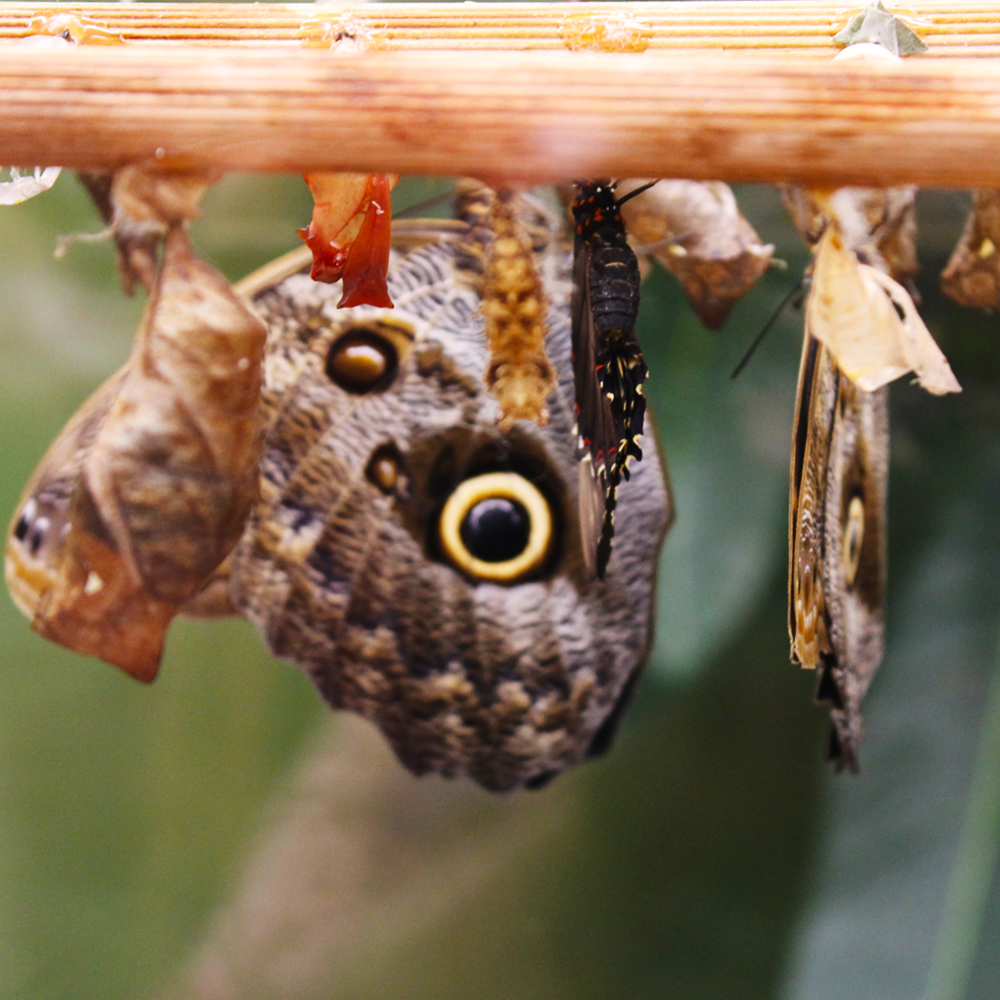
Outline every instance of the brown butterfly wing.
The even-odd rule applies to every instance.
[[[888,388],[866,393],[841,374],[834,418],[825,499],[826,550],[824,554],[824,574],[832,658],[827,665],[839,693],[841,705],[832,709],[831,757],[842,766],[857,768],[858,749],[862,738],[861,703],[881,661],[884,643],[884,597],[886,573],[886,506],[888,447]]]
[[[826,625],[826,609],[823,588],[823,563],[825,520],[824,501],[836,388],[836,376],[829,353],[819,341],[807,334],[800,369],[793,438],[789,522],[789,627],[792,644],[792,660],[810,670],[819,666],[821,656],[830,651]]]
[[[838,370],[827,348],[807,336],[800,373],[793,448],[790,513],[789,623],[793,661],[818,670],[817,699],[830,705],[832,722],[830,754],[838,766],[856,770],[858,749],[863,735],[860,705],[882,657],[885,568],[885,513],[888,445],[887,388],[864,393]]]

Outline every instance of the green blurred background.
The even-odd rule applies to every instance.
[[[649,393],[670,467],[679,514],[662,556],[656,646],[650,670],[613,753],[542,790],[495,799],[463,782],[411,778],[364,724],[328,714],[298,672],[269,658],[249,624],[176,622],[159,679],[152,688],[40,640],[6,598],[0,605],[0,997],[54,1000],[120,997],[227,998],[686,998],[816,1000],[988,998],[1000,995],[1000,899],[994,874],[1000,824],[1000,692],[997,647],[1000,600],[1000,410],[997,318],[963,311],[940,298],[936,280],[963,223],[968,197],[945,191],[920,196],[923,313],[965,389],[959,397],[933,398],[904,382],[893,385],[888,650],[867,704],[861,776],[831,775],[822,760],[826,721],[811,701],[813,677],[789,665],[784,608],[788,454],[802,318],[789,309],[736,383],[728,374],[807,259],[773,189],[741,189],[743,209],[788,266],[772,270],[716,335],[702,330],[671,279],[658,270],[645,286],[640,334],[652,372]],[[123,298],[108,244],[77,244],[57,263],[52,254],[57,236],[100,228],[81,187],[66,173],[48,195],[0,213],[0,500],[9,513],[39,456],[77,406],[126,357],[142,301]],[[300,178],[231,176],[210,192],[194,232],[199,251],[234,279],[299,243],[293,229],[309,219],[309,196]],[[393,199],[400,208],[447,186],[404,180]]]

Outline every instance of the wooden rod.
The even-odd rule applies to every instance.
[[[383,47],[394,49],[565,49],[595,42],[593,24],[607,22],[610,28],[597,42],[612,47],[689,52],[734,50],[765,55],[794,54],[830,57],[837,49],[832,37],[864,4],[840,4],[817,0],[645,0],[633,3],[365,3],[316,5],[311,3],[100,3],[88,4],[0,2],[0,38],[18,38],[37,30],[46,17],[77,14],[130,43],[156,43],[262,46],[278,44],[322,44],[326,33],[347,27]],[[995,2],[983,0],[911,0],[903,5],[889,4],[929,45],[928,57],[1000,55],[1000,19]]]
[[[1000,63],[990,60],[823,61],[732,56],[683,58],[652,52],[636,55],[559,52],[393,52],[339,53],[305,50],[206,49],[68,45],[60,51],[9,50],[0,58],[0,163],[100,168],[151,157],[234,170],[287,171],[311,169],[471,175],[494,181],[537,182],[580,176],[663,176],[839,185],[913,183],[941,186],[1000,187]]]

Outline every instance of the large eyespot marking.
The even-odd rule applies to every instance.
[[[858,496],[853,496],[850,501],[847,513],[847,521],[844,532],[842,558],[846,583],[848,587],[853,585],[859,565],[864,535],[864,526],[865,516],[863,500]]]
[[[326,374],[334,383],[345,391],[355,395],[384,391],[390,387],[398,373],[401,361],[413,340],[414,332],[410,325],[385,321],[376,321],[363,326],[353,326],[338,336],[331,346],[327,355],[325,367]]]
[[[492,472],[475,476],[462,482],[448,498],[440,515],[439,536],[443,551],[456,567],[477,580],[501,583],[515,583],[534,572],[543,564],[551,548],[554,530],[550,504],[536,486],[519,474],[511,472]]]

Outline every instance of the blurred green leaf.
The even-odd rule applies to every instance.
[[[661,677],[682,678],[707,665],[751,613],[784,559],[780,548],[787,529],[788,458],[797,369],[796,343],[801,341],[801,315],[794,312],[780,324],[737,381],[730,376],[751,336],[706,333],[664,275],[658,274],[644,287],[642,341],[651,371],[648,393],[667,461],[678,516],[664,545],[658,579],[658,641],[651,669]],[[742,329],[751,335],[764,324],[772,303],[781,299],[788,278],[778,275],[765,281],[754,309],[738,309]]]

